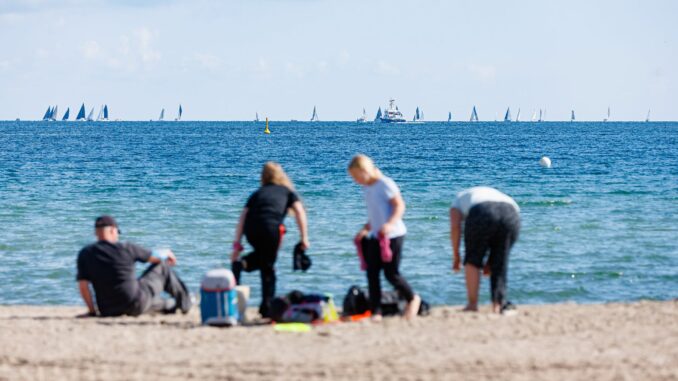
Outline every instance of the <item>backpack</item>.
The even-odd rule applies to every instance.
[[[353,285],[349,289],[343,301],[343,305],[342,316],[362,315],[370,309],[368,293],[363,289],[357,286]]]

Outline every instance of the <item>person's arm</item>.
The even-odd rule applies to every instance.
[[[368,235],[371,228],[370,224],[369,223],[365,223],[364,225],[359,231],[354,238],[354,241],[357,242],[361,241],[364,237]]]
[[[89,287],[90,282],[86,280],[79,280],[78,283],[81,296],[87,307],[89,312],[85,315],[80,316],[96,316],[96,311],[94,305],[92,296]]]
[[[381,234],[386,235],[392,230],[393,226],[397,221],[403,217],[405,210],[405,203],[401,195],[399,193],[389,200],[389,202],[393,210],[389,219],[385,222],[380,231]]]
[[[308,238],[307,216],[303,204],[299,201],[297,201],[292,204],[292,210],[294,211],[295,215],[296,222],[299,229],[300,235],[300,239],[304,249],[309,249],[310,245]]]
[[[451,233],[450,231],[453,254],[453,271],[458,272],[461,268],[460,246],[461,232],[461,223],[463,220],[463,216],[459,210],[455,208],[450,208],[450,219]]]
[[[169,249],[157,249],[152,251],[150,256],[147,261],[148,262],[153,264],[157,264],[165,261],[171,266],[176,265],[177,261],[175,254]]]
[[[241,243],[244,227],[245,222],[248,211],[248,207],[244,207],[242,211],[240,216],[236,227],[235,236],[233,244],[233,249],[231,257],[231,261],[237,261],[239,254],[244,250]]]

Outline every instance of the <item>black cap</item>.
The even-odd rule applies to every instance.
[[[95,228],[101,228],[111,226],[118,227],[117,223],[113,217],[108,215],[103,215],[99,217],[98,217],[95,222]]]

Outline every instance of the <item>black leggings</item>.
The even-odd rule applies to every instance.
[[[409,302],[414,298],[414,292],[406,280],[399,272],[399,266],[402,255],[402,248],[404,240],[404,236],[390,239],[390,247],[393,254],[392,261],[388,263],[384,263],[381,258],[381,251],[378,238],[364,238],[362,242],[363,251],[367,265],[367,274],[369,290],[369,295],[372,314],[381,314],[381,292],[380,273],[383,268],[386,278],[400,294],[403,297]]]
[[[476,205],[471,208],[465,222],[464,229],[465,256],[464,264],[470,264],[478,268],[483,268],[484,258],[489,251],[488,261],[490,268],[491,297],[493,302],[503,305],[507,297],[507,280],[509,252],[518,238],[520,227],[520,218],[519,214],[512,205],[502,202],[484,202]]]
[[[261,275],[262,299],[259,310],[262,317],[270,317],[270,304],[275,295],[276,284],[275,263],[278,251],[284,231],[283,225],[275,227],[261,227],[244,232],[248,242],[254,249],[254,251],[242,257],[237,261],[232,263],[232,270],[236,279],[237,284],[240,284],[240,279],[241,271],[250,272],[259,270]]]

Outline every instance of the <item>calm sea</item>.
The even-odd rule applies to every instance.
[[[279,161],[289,173],[308,209],[313,266],[308,273],[292,273],[291,251],[298,235],[292,219],[287,220],[289,231],[278,259],[279,292],[295,290],[331,292],[340,298],[351,284],[366,284],[352,246],[352,236],[367,218],[360,187],[352,183],[345,169],[352,155],[361,152],[371,155],[384,172],[399,184],[407,204],[405,222],[408,228],[401,271],[424,298],[435,304],[461,304],[466,300],[462,276],[451,273],[448,208],[456,192],[474,185],[491,185],[514,197],[522,209],[523,225],[520,238],[511,255],[509,274],[509,296],[515,303],[596,302],[678,298],[678,123],[430,123],[414,125],[358,125],[354,123],[271,123],[272,135],[263,135],[263,124],[232,122],[130,122],[88,123],[0,122],[0,304],[80,304],[75,281],[75,258],[80,248],[93,240],[93,219],[103,212],[117,216],[125,239],[150,247],[170,246],[179,257],[178,272],[195,291],[203,274],[210,269],[226,265],[238,215],[249,194],[258,187],[260,166],[267,160]],[[253,285],[253,295],[259,295],[259,278],[257,273],[244,276],[244,282]],[[537,164],[542,154],[551,157],[554,167],[545,170]],[[484,279],[481,293],[487,302],[488,282]]]

